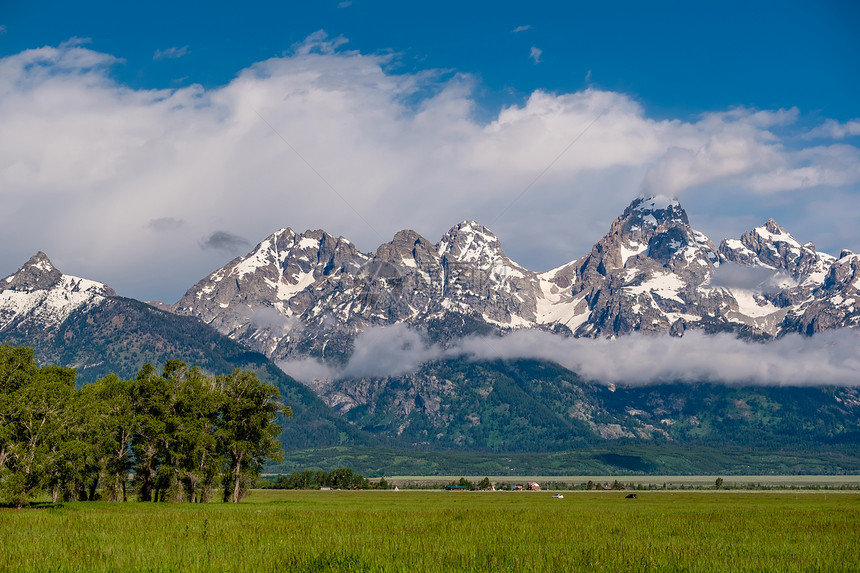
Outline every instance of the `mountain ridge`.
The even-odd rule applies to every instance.
[[[286,227],[269,236],[245,256],[237,258],[198,282],[173,307],[174,312],[198,317],[235,340],[278,361],[311,357],[342,365],[352,352],[355,337],[369,327],[405,324],[422,332],[430,342],[445,344],[450,338],[476,333],[505,332],[521,328],[540,329],[578,337],[612,337],[633,332],[666,332],[680,336],[691,327],[711,333],[728,331],[752,339],[773,339],[791,331],[809,334],[832,328],[857,326],[857,256],[847,251],[839,258],[815,251],[813,243],[801,244],[772,219],[734,239],[723,239],[718,248],[706,235],[694,229],[677,199],[658,196],[636,198],[613,223],[608,231],[586,255],[548,271],[533,272],[507,257],[496,234],[473,220],[456,224],[435,243],[410,230],[402,230],[372,253],[363,253],[342,237],[336,238],[321,230],[298,233]],[[757,276],[759,284],[749,284],[744,275]]]

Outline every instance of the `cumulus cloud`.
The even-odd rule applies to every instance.
[[[533,45],[530,50],[530,54],[529,56],[534,62],[536,64],[540,63],[543,51]]]
[[[782,158],[777,149],[758,139],[764,135],[745,125],[741,130],[729,129],[722,129],[703,138],[701,145],[685,147],[672,147],[667,150],[656,164],[648,170],[643,181],[643,193],[650,194],[662,193],[677,197],[688,189],[716,181],[736,178],[757,170],[773,168],[782,165]]]
[[[810,338],[792,334],[768,343],[747,343],[729,334],[707,335],[697,331],[688,332],[682,338],[635,334],[613,339],[574,339],[541,331],[521,330],[499,337],[476,337],[463,339],[446,349],[422,343],[418,334],[401,326],[369,330],[356,339],[355,354],[344,369],[339,371],[309,360],[283,363],[285,370],[298,379],[308,382],[322,378],[334,379],[361,376],[395,376],[414,371],[422,364],[432,360],[455,358],[474,360],[519,359],[535,359],[555,362],[587,379],[603,383],[642,384],[707,381],[721,383],[795,386],[814,385],[860,385],[860,333],[854,330],[828,331]]]
[[[163,50],[157,49],[154,53],[153,60],[174,59],[180,58],[190,53],[188,45],[180,47],[171,47]]]
[[[229,253],[237,253],[251,246],[250,241],[243,237],[219,230],[212,233],[199,241],[200,248],[205,250],[212,249],[223,251]]]
[[[849,137],[860,135],[860,118],[856,118],[843,123],[837,121],[832,119],[827,119],[824,123],[813,129],[806,135],[807,139],[823,138],[834,139],[842,139]]]
[[[536,271],[557,266],[585,254],[641,188],[693,198],[718,197],[709,207],[690,211],[691,222],[706,233],[713,218],[755,214],[766,220],[774,193],[790,194],[797,222],[827,230],[828,236],[809,235],[822,250],[859,249],[860,213],[847,213],[833,197],[857,200],[858,147],[817,141],[811,148],[776,134],[793,128],[797,110],[719,110],[692,119],[652,118],[632,95],[592,88],[572,93],[533,92],[524,100],[486,114],[477,114],[477,79],[433,70],[391,74],[392,55],[345,50],[346,38],[330,38],[321,30],[293,47],[290,53],[253,64],[223,87],[137,90],[117,82],[110,71],[120,59],[85,47],[83,39],[25,51],[0,59],[0,235],[0,266],[15,270],[37,249],[65,262],[63,271],[104,281],[125,296],[175,301],[189,287],[250,243],[212,235],[212,229],[231,229],[227,235],[256,242],[281,227],[325,229],[371,251],[401,228],[411,228],[434,240],[459,220],[475,219],[490,226],[502,240],[507,254]],[[184,224],[158,234],[150,224],[167,214]],[[779,215],[784,225],[793,230],[791,217]],[[838,215],[839,227],[829,224]]]
[[[766,172],[752,174],[749,179],[749,185],[752,190],[763,193],[771,193],[799,189],[817,189],[823,187],[842,187],[854,185],[860,181],[860,149],[845,144],[836,144],[828,146],[819,146],[803,149],[792,153],[792,160],[787,164]]]

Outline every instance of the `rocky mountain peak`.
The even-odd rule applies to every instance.
[[[656,227],[669,222],[676,222],[685,225],[690,225],[686,212],[681,206],[678,200],[661,195],[642,197],[638,198],[631,203],[625,211],[621,218],[638,218],[645,224]]]
[[[463,263],[487,263],[505,257],[498,237],[486,227],[474,221],[467,220],[450,229],[442,238],[437,245],[437,253],[448,260]]]
[[[375,258],[381,260],[412,267],[414,261],[422,261],[428,264],[437,258],[435,252],[435,245],[431,242],[413,230],[401,230],[395,234],[391,242],[380,245],[376,252]]]
[[[22,333],[30,329],[37,329],[46,336],[55,331],[72,312],[87,305],[96,306],[116,294],[112,289],[102,283],[63,274],[55,267],[44,253],[40,251],[33,256],[14,274],[0,281],[0,332],[19,329]]]
[[[62,273],[56,269],[44,252],[39,251],[34,255],[15,273],[0,283],[0,289],[30,292],[38,290],[47,290],[57,285],[62,280]]]
[[[227,277],[243,282],[264,281],[294,286],[306,279],[306,275],[310,275],[314,278],[342,270],[356,271],[369,257],[358,251],[352,243],[342,237],[337,238],[322,230],[308,230],[303,233],[297,233],[288,227],[277,231],[262,241],[247,255],[236,259],[223,268],[209,276],[204,281],[220,282]]]
[[[591,253],[583,261],[579,273],[582,277],[608,276],[611,271],[644,264],[646,259],[674,269],[677,265],[686,266],[695,259],[702,259],[707,267],[717,258],[716,249],[707,237],[691,228],[686,213],[677,200],[659,196],[635,199],[613,223],[609,231],[593,248]]]
[[[397,232],[391,241],[379,246],[373,260],[379,263],[389,263],[405,272],[409,269],[420,269],[426,272],[435,269],[442,269],[435,245],[411,229],[407,229]]]
[[[860,256],[843,251],[843,256],[831,263],[826,271],[824,280],[817,284],[809,285],[814,288],[798,289],[808,297],[789,311],[784,324],[785,328],[809,335],[825,330],[844,327],[856,327],[860,326],[860,260]]]
[[[709,278],[718,260],[716,248],[706,236],[691,227],[686,213],[677,200],[662,196],[636,198],[612,224],[609,231],[592,249],[591,253],[576,263],[576,271],[571,290],[579,318],[565,323],[578,336],[595,336],[628,332],[633,330],[666,331],[681,319],[686,320],[694,315],[684,310],[695,308],[712,313],[722,302],[722,294],[699,289]],[[561,272],[550,281],[560,287]],[[587,304],[588,315],[579,306],[580,300]],[[682,330],[683,322],[675,329]]]
[[[793,239],[789,233],[772,218],[769,218],[763,227],[764,230],[771,234],[775,236],[786,236],[793,241]]]
[[[799,280],[811,279],[816,283],[820,283],[828,266],[836,259],[824,253],[817,253],[813,243],[802,244],[797,240],[784,228],[771,218],[764,224],[742,234],[741,239],[724,239],[718,249],[722,260],[736,263],[747,266],[760,266],[777,271],[782,271]]]

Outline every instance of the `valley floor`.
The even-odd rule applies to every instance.
[[[852,571],[860,559],[860,493],[769,492],[753,495],[732,492],[672,491],[639,492],[639,499],[625,499],[625,492],[566,492],[561,500],[546,492],[340,491],[265,491],[255,491],[243,504],[140,504],[78,503],[50,505],[21,510],[0,509],[0,545],[4,556],[0,571],[531,571]]]

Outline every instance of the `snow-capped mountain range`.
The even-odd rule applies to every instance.
[[[179,314],[196,316],[230,337],[276,360],[310,355],[335,362],[349,356],[354,337],[368,327],[406,323],[440,343],[460,335],[525,328],[545,329],[578,337],[616,336],[635,331],[668,332],[679,336],[692,327],[710,332],[733,331],[742,336],[768,339],[789,332],[814,333],[825,329],[858,326],[859,256],[844,250],[838,258],[816,251],[812,243],[802,244],[772,220],[734,239],[723,240],[718,248],[707,236],[693,229],[679,201],[662,197],[636,198],[588,254],[546,273],[528,270],[506,256],[496,235],[475,221],[460,222],[435,243],[410,230],[401,231],[374,253],[361,253],[349,240],[319,230],[298,233],[286,227],[270,235],[246,255],[233,260],[192,287],[172,309]]]
[[[838,258],[817,251],[811,243],[801,244],[773,220],[717,247],[707,236],[693,229],[678,201],[659,196],[634,200],[587,255],[547,272],[534,272],[509,259],[492,231],[471,220],[456,225],[435,244],[411,230],[401,231],[373,253],[362,253],[348,240],[319,230],[299,233],[287,228],[275,232],[244,256],[235,259],[195,284],[170,310],[178,314],[197,317],[234,340],[275,360],[312,356],[336,363],[348,359],[356,336],[369,327],[403,323],[423,333],[432,342],[443,344],[460,336],[530,328],[543,329],[577,337],[612,337],[636,331],[679,334],[690,328],[714,332],[731,331],[745,337],[768,339],[793,331],[811,335],[825,329],[859,326],[860,256],[844,250]],[[0,281],[0,332],[43,332],[55,330],[75,311],[96,306],[116,294],[105,284],[61,274],[40,251],[15,273]]]

